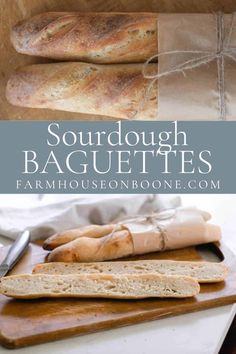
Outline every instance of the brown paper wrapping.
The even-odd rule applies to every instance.
[[[195,208],[177,208],[177,209],[166,211],[148,216],[133,218],[122,222],[122,226],[128,229],[131,235],[133,240],[134,254],[141,254],[158,251],[162,251],[170,249],[176,249],[209,242],[218,241],[221,237],[221,232],[220,227],[207,223],[211,216],[207,213]]]
[[[210,63],[204,64],[194,68],[186,70],[182,73],[174,73],[158,79],[158,120],[218,120],[223,118],[220,116],[219,97],[219,81],[217,65],[217,58]],[[158,35],[159,53],[165,53],[169,51],[204,51],[217,52],[217,23],[215,14],[158,14]],[[236,120],[236,61],[225,54],[223,58],[224,64],[224,86],[225,120]],[[169,71],[173,67],[201,54],[176,53],[169,55],[162,55],[158,56],[158,74]],[[222,15],[225,40],[227,38],[233,15]],[[236,48],[236,21],[233,22],[231,39],[228,44],[227,48]],[[224,40],[224,47],[228,43]]]

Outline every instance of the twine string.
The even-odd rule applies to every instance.
[[[217,64],[217,76],[218,100],[219,120],[226,120],[225,86],[225,59],[228,58],[236,62],[236,48],[231,48],[230,44],[235,22],[235,13],[232,14],[231,22],[230,23],[228,35],[225,35],[224,13],[220,12],[215,14],[216,40],[216,49],[212,51],[204,50],[176,50],[168,51],[156,54],[149,58],[144,64],[142,70],[142,74],[144,78],[150,80],[150,82],[145,90],[144,97],[135,115],[142,111],[150,95],[150,92],[156,82],[163,77],[171,75],[175,73],[181,73],[185,76],[186,71],[205,65],[209,64],[215,60]],[[152,74],[148,73],[149,64],[157,60],[162,56],[182,55],[183,54],[192,55],[195,57],[183,61],[182,63],[172,66],[167,70],[160,72],[156,72]]]
[[[164,251],[166,248],[167,242],[167,238],[166,227],[160,222],[163,221],[169,220],[174,217],[176,213],[176,209],[171,209],[164,212],[159,213],[155,213],[143,215],[136,215],[129,217],[125,218],[121,221],[116,223],[112,231],[109,235],[109,239],[113,237],[116,231],[120,230],[120,226],[124,226],[126,220],[129,222],[134,222],[146,224],[149,223],[153,224],[156,230],[159,231],[160,235],[161,243],[161,247],[160,251]]]
[[[225,65],[223,51],[224,53],[224,24],[223,15],[219,16],[216,16],[217,29],[216,34],[217,32],[217,59],[216,57],[217,62],[218,82],[218,88],[219,96],[218,94],[219,102],[220,118],[225,120],[226,107],[225,106],[225,86],[224,84],[225,80],[224,71],[224,67]]]

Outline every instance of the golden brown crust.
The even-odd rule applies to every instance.
[[[21,53],[51,58],[59,60],[75,60],[86,61],[96,63],[126,63],[143,62],[151,56],[157,53],[157,14],[153,13],[92,13],[60,12],[49,12],[40,14],[16,24],[11,33],[11,40],[16,50]]]
[[[49,262],[93,262],[119,258],[132,255],[133,253],[133,244],[132,237],[128,230],[120,230],[122,231],[117,231],[110,235],[95,239],[93,238],[85,237],[79,238],[64,245],[60,246],[56,248],[49,254],[48,259]]]
[[[150,81],[144,78],[142,74],[142,64],[100,65],[70,62],[72,63],[58,63],[26,66],[18,69],[10,78],[7,85],[6,95],[9,102],[16,106],[20,106],[36,108],[44,108],[91,114],[96,114],[127,119],[152,119],[156,117],[157,107],[157,86],[154,84],[143,107],[141,103],[144,102],[145,94]],[[155,70],[157,64],[151,64],[149,68]]]
[[[107,224],[109,225],[90,225],[78,228],[77,229],[67,230],[63,232],[53,235],[44,241],[43,248],[47,250],[52,250],[57,247],[62,245],[79,238],[84,237],[99,238],[107,235],[111,233],[114,229],[115,226],[117,231],[118,231],[117,226],[111,224],[111,225]],[[121,227],[118,228],[121,229]]]

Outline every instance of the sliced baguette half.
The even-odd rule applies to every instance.
[[[96,274],[51,275],[39,274],[28,274],[24,275],[17,275],[0,278],[0,293],[15,298],[23,298],[28,299],[46,297],[61,297],[108,298],[131,299],[137,299],[153,297],[170,298],[182,298],[196,296],[199,292],[199,285],[197,281],[191,277],[179,276],[166,276],[154,274],[126,274],[118,275]]]
[[[221,263],[205,262],[171,261],[173,260],[144,260],[142,261],[128,261],[106,262],[82,263],[72,263],[56,262],[39,264],[34,267],[33,273],[50,274],[57,275],[80,274],[145,274],[152,273],[162,275],[174,275],[189,276],[196,279],[199,282],[204,283],[219,282],[224,280],[228,274],[228,270],[227,266]]]

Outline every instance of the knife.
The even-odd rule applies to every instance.
[[[20,234],[19,234],[12,246],[10,248],[5,258],[1,264],[0,265],[0,278],[5,276],[14,266],[19,260],[22,256],[24,252],[27,248],[29,244],[30,240],[30,232],[27,230]]]

